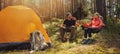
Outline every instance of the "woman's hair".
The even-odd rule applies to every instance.
[[[93,13],[96,15],[101,15],[97,12]]]
[[[99,17],[100,16],[98,12],[95,12],[93,16],[98,16]]]

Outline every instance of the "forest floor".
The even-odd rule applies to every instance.
[[[93,39],[94,37],[95,41],[93,44],[89,44],[83,45],[81,43],[83,35],[83,32],[81,28],[80,29],[80,25],[77,29],[77,33],[76,38],[74,41],[75,42],[69,43],[71,42],[63,42],[65,43],[61,42],[62,41],[58,38],[60,37],[59,30],[59,26],[62,22],[64,20],[60,19],[54,18],[53,17],[52,22],[45,22],[44,26],[46,27],[49,35],[52,41],[52,47],[48,49],[45,51],[37,51],[32,54],[120,54],[120,36],[116,31],[115,33],[113,28],[113,31],[111,30],[108,31],[106,28],[100,32],[96,34],[93,34]],[[11,51],[5,52],[1,51],[0,54],[29,54],[29,51],[27,50],[13,50],[15,51]],[[87,21],[86,19],[85,21]]]

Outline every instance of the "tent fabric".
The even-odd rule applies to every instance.
[[[50,39],[47,33],[46,32],[46,31],[43,27],[42,23],[40,19],[35,12],[31,9],[27,7],[23,6],[19,6],[21,5],[17,6],[9,6],[4,9],[0,12],[0,43],[4,43],[17,42],[28,42],[30,38],[30,33],[35,31],[38,30],[42,32],[45,38],[46,42],[50,42]]]

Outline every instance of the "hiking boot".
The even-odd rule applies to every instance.
[[[87,42],[87,44],[90,44],[94,41],[92,39],[88,39]]]
[[[82,42],[82,44],[87,44],[87,39],[83,39]]]

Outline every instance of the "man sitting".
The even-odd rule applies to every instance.
[[[96,33],[100,31],[103,27],[104,26],[105,26],[103,22],[100,18],[99,15],[95,14],[94,14],[92,18],[92,19],[89,24],[87,24],[84,22],[82,22],[83,26],[82,27],[84,31],[84,39],[82,40],[82,44],[88,44],[92,43],[92,37],[91,39],[92,35],[90,34],[95,33]],[[88,39],[86,38],[89,37]]]
[[[61,23],[60,30],[60,34],[62,42],[65,42],[66,40],[64,37],[65,32],[70,32],[71,35],[70,36],[69,41],[72,41],[75,34],[76,26],[76,19],[72,17],[72,15],[71,14],[67,14],[67,20],[66,18],[62,24]]]

